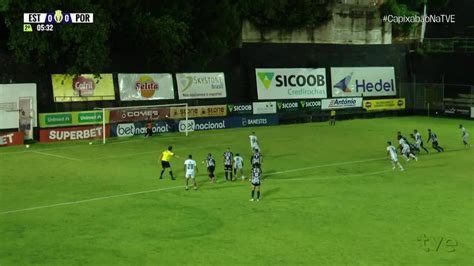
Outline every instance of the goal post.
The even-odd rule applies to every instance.
[[[95,108],[95,110],[100,110],[102,113],[101,127],[102,131],[102,142],[104,145],[107,141],[108,136],[119,137],[127,137],[137,135],[145,135],[147,123],[151,123],[153,133],[174,132],[181,132],[188,136],[189,130],[187,123],[189,116],[187,103],[181,103],[179,104],[149,105],[145,106],[112,107],[104,108]],[[180,121],[184,120],[186,127],[180,128]]]

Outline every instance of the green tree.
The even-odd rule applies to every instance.
[[[53,0],[34,1],[26,0],[17,0],[8,2],[7,3],[4,14],[6,26],[9,30],[8,46],[18,60],[22,62],[33,62],[52,71],[59,71],[72,74],[89,72],[94,73],[99,73],[109,62],[109,50],[107,42],[111,25],[111,22],[107,14],[100,6],[93,4],[87,0],[71,0],[58,2]],[[54,32],[23,32],[23,13],[32,12],[50,12],[59,9],[65,11],[79,11],[83,12],[94,13],[94,24],[58,24],[54,25]]]

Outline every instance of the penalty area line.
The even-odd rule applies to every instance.
[[[75,158],[59,155],[48,153],[40,151],[32,151],[32,153],[34,153],[48,156],[64,159],[75,161],[82,161],[82,160]]]
[[[176,186],[143,191],[120,194],[100,197],[74,201],[60,203],[27,208],[7,211],[0,212],[0,214],[7,214],[30,211],[55,207],[69,205],[81,204],[84,203],[109,199],[145,194],[169,190],[185,187],[183,186]],[[372,158],[374,159],[369,159],[327,164],[321,165],[317,165],[309,167],[297,168],[289,170],[276,172],[267,174],[267,176],[272,175],[277,175],[292,172],[302,171],[316,168],[343,165],[372,161],[383,160],[383,158]],[[366,175],[374,175],[380,173],[387,172],[390,170],[385,170],[387,171],[382,171],[344,176],[329,176],[317,178],[312,178],[278,179],[269,179],[272,181],[301,181],[315,179],[327,179],[345,177],[350,177]]]

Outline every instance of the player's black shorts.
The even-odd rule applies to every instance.
[[[213,174],[215,170],[215,166],[210,166],[208,167],[207,168],[208,172],[212,174]]]
[[[438,142],[436,141],[434,141],[432,142],[433,146],[439,146]]]
[[[171,167],[169,162],[167,161],[161,161],[162,168],[170,168]]]
[[[252,181],[252,185],[255,186],[260,186],[260,182],[256,183],[253,183]]]
[[[261,166],[262,165],[258,162],[256,162],[251,165],[254,167],[260,168]]]
[[[330,119],[335,119],[335,116],[330,116]]]
[[[231,171],[232,169],[232,165],[224,165],[224,170],[227,171]]]

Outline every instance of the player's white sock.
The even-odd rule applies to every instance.
[[[404,169],[400,163],[398,161],[397,163],[401,171],[405,170]]]
[[[418,159],[415,155],[411,154],[410,153],[410,157],[416,159],[414,160],[418,161]]]

